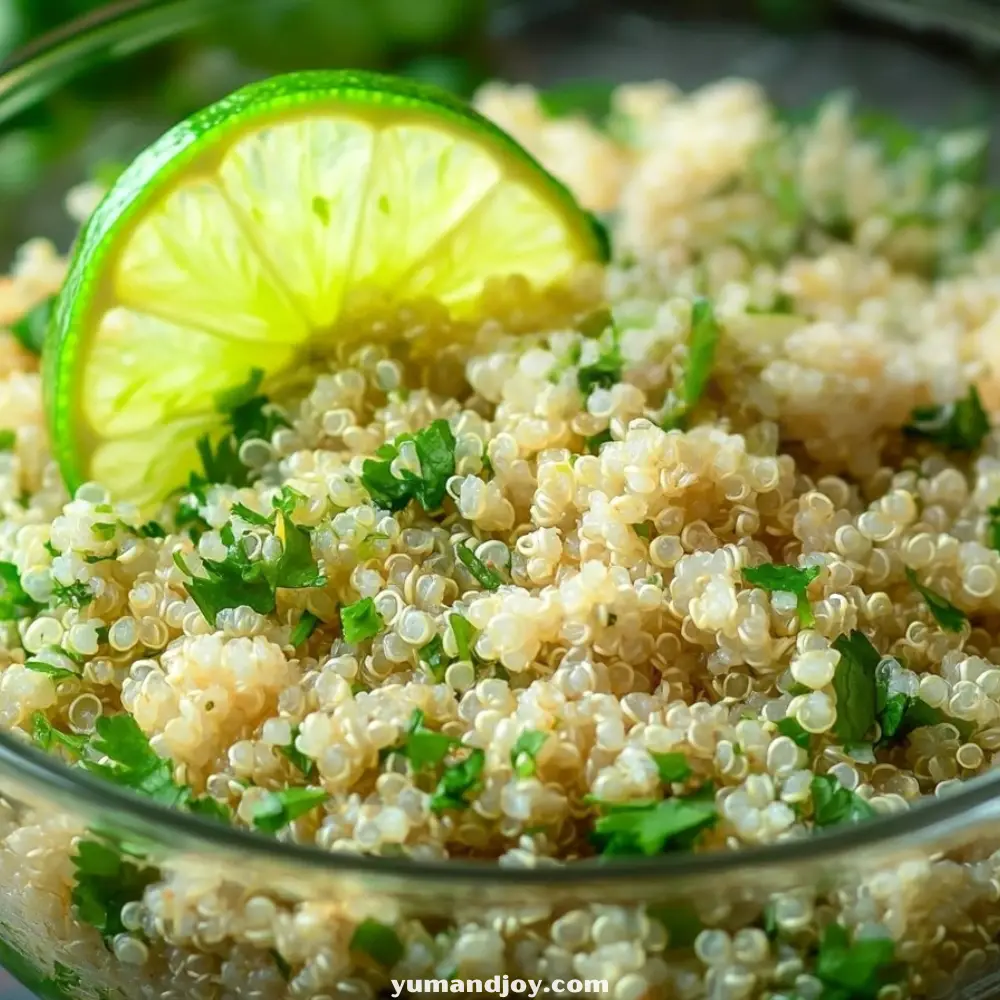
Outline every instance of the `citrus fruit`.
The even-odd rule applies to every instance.
[[[345,306],[370,289],[389,301],[438,300],[458,318],[473,318],[485,283],[492,276],[520,274],[540,288],[566,277],[580,261],[605,258],[608,247],[598,224],[510,137],[443,91],[374,74],[311,71],[253,84],[175,127],[126,169],[81,234],[50,327],[45,350],[46,402],[54,450],[70,490],[89,480],[99,481],[119,497],[145,506],[177,489],[199,465],[198,438],[221,434],[225,418],[216,402],[254,380],[265,393],[334,352]]]

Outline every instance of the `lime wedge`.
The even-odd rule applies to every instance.
[[[443,91],[374,74],[318,71],[283,77],[250,86],[169,131],[126,170],[81,234],[51,328],[45,354],[47,407],[53,446],[70,489],[88,480],[99,480],[118,497],[144,505],[166,496],[198,468],[197,439],[221,434],[224,419],[214,401],[262,369],[265,394],[334,353],[351,310],[375,294],[384,302],[434,298],[459,318],[473,319],[488,278],[519,273],[541,288],[565,278],[581,261],[606,258],[607,245],[600,228],[567,191],[507,135]]]

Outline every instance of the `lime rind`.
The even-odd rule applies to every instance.
[[[352,72],[312,72],[256,83],[173,128],[128,168],[82,232],[53,320],[44,356],[46,401],[55,452],[69,488],[96,477],[131,499],[149,500],[181,483],[192,466],[191,429],[219,428],[224,418],[211,408],[215,391],[244,381],[250,367],[262,367],[271,377],[295,361],[295,352],[331,337],[347,296],[357,287],[391,288],[397,297],[438,297],[457,312],[470,308],[486,277],[513,272],[512,247],[517,247],[517,269],[542,285],[565,275],[582,259],[607,259],[607,237],[599,223],[577,206],[570,193],[500,129],[441,90],[376,74]],[[144,470],[140,477],[120,466],[131,461]],[[177,448],[170,449],[168,428],[176,425]],[[134,344],[115,326],[134,327]]]

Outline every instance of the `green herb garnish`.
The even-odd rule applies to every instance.
[[[373,637],[384,627],[384,621],[375,606],[373,598],[369,597],[342,608],[341,613],[341,619],[344,639],[350,643],[357,643]]]
[[[289,641],[292,646],[297,647],[306,642],[311,636],[320,622],[319,617],[308,610],[304,610],[299,620],[294,627],[290,635]]]
[[[599,454],[601,448],[604,444],[613,440],[612,434],[609,428],[585,439],[585,445],[588,452],[595,455]]]
[[[903,974],[901,967],[895,960],[895,944],[890,938],[864,938],[851,941],[845,928],[836,923],[830,923],[824,930],[817,957],[815,974],[824,984],[823,997],[832,1000],[875,1000],[883,988],[899,980]]]
[[[86,737],[65,733],[55,728],[41,711],[36,711],[32,716],[32,739],[40,749],[48,752],[56,745],[62,746],[71,753],[77,756],[83,753],[89,743]]]
[[[864,633],[854,630],[847,636],[841,635],[831,645],[841,654],[833,680],[833,687],[836,695],[837,715],[834,732],[844,745],[862,742],[876,719],[876,672],[881,656]]]
[[[72,670],[66,668],[55,666],[39,660],[29,660],[23,665],[29,670],[47,675],[55,682],[67,679],[79,679],[79,674]]]
[[[415,710],[411,719],[402,752],[416,770],[435,767],[443,761],[451,749],[459,745],[459,740],[442,733],[430,729],[424,726],[424,712]]]
[[[405,948],[399,937],[392,928],[372,918],[367,918],[356,927],[350,942],[350,950],[366,954],[381,966],[388,969],[396,965],[405,954]]]
[[[16,444],[16,433],[11,430],[5,429],[0,431],[0,452],[8,452],[13,450]]]
[[[797,599],[796,611],[801,625],[808,628],[816,623],[807,594],[808,585],[819,576],[820,568],[815,566],[800,569],[796,567],[771,564],[756,567],[749,567],[743,570],[743,578],[749,584],[763,589],[769,592],[783,592],[792,593]]]
[[[436,680],[444,679],[444,672],[448,662],[444,647],[443,641],[440,635],[435,635],[420,651],[420,659],[427,664]]]
[[[664,429],[684,428],[692,411],[701,398],[713,368],[716,351],[722,332],[715,316],[714,309],[710,301],[704,298],[698,298],[693,302],[688,347],[688,357],[679,392],[679,400],[671,412],[666,415],[663,422]]]
[[[298,749],[296,743],[300,730],[300,726],[295,726],[292,730],[290,744],[278,748],[278,752],[283,756],[301,773],[307,778],[312,779],[316,776],[317,770],[316,762]]]
[[[939,626],[946,631],[954,633],[959,633],[968,620],[967,616],[943,597],[931,589],[919,583],[914,571],[907,566],[906,575],[911,585],[920,593],[932,615]]]
[[[687,758],[683,753],[677,752],[660,753],[652,752],[651,755],[658,768],[660,780],[666,784],[682,782],[688,779],[693,772]]]
[[[107,944],[126,930],[120,916],[125,904],[142,900],[146,888],[158,880],[161,874],[155,869],[133,863],[140,859],[128,860],[125,851],[93,839],[84,839],[78,843],[72,860],[75,874],[75,883],[72,893],[72,903],[78,919],[98,930]]]
[[[10,621],[34,616],[43,606],[31,598],[24,590],[22,586],[19,572],[15,564],[8,562],[0,562],[0,620]]]
[[[582,115],[596,125],[601,125],[608,116],[611,110],[612,96],[616,85],[608,82],[588,80],[583,80],[560,84],[554,87],[539,91],[538,96],[539,104],[546,115],[552,118]]]
[[[780,734],[791,739],[800,747],[807,750],[809,749],[811,740],[811,735],[794,717],[786,717],[778,722],[776,728]]]
[[[473,645],[476,639],[477,631],[466,618],[459,614],[453,612],[449,617],[449,622],[455,639],[459,660],[470,661],[474,658]]]
[[[605,813],[595,821],[592,839],[599,852],[607,856],[632,855],[651,856],[674,850],[690,850],[702,831],[713,826],[718,818],[711,785],[701,791],[691,796],[669,798],[661,801],[630,804],[618,804],[598,803]]]
[[[463,809],[468,807],[469,803],[466,797],[478,789],[485,763],[485,753],[480,749],[473,749],[466,759],[445,769],[430,800],[430,807],[433,812],[440,813],[450,809]]]
[[[534,730],[526,730],[520,734],[511,750],[510,759],[516,775],[520,778],[530,778],[536,774],[536,758],[550,734]]]
[[[486,590],[493,591],[498,590],[503,581],[501,577],[489,566],[477,557],[470,547],[464,544],[459,544],[456,548],[458,558],[478,583]]]
[[[36,355],[41,355],[56,299],[56,296],[51,296],[36,305],[11,325],[10,329],[14,336],[25,349]]]
[[[376,457],[364,461],[361,479],[371,498],[382,507],[391,511],[403,510],[411,500],[416,500],[428,513],[440,509],[445,497],[447,481],[455,472],[455,439],[447,420],[439,419],[414,434],[400,435],[393,443],[383,445],[376,453]],[[413,442],[420,465],[420,475],[402,469],[401,478],[396,478],[390,468],[405,442]]]
[[[971,452],[979,449],[991,428],[989,417],[983,406],[977,390],[973,384],[966,397],[959,401],[941,406],[921,407],[914,410],[911,415],[911,423],[903,429],[908,435],[924,439],[951,450]]]
[[[275,834],[327,801],[328,795],[323,789],[291,787],[278,791],[270,791],[257,803],[253,813],[253,825],[259,831],[270,834]]]
[[[823,827],[864,820],[876,816],[875,811],[867,801],[852,791],[846,788],[832,775],[813,776],[811,787],[813,807],[813,819],[816,826]]]
[[[140,537],[150,539],[161,539],[167,537],[167,531],[162,525],[155,521],[149,521],[134,529],[136,534]]]
[[[94,597],[93,590],[84,582],[75,582],[69,585],[53,584],[52,594],[57,604],[67,604],[76,609],[80,609],[93,601]]]
[[[600,343],[601,349],[595,362],[579,367],[577,373],[577,381],[578,387],[583,396],[588,397],[595,388],[610,388],[620,381],[624,361],[621,354],[617,329],[612,322],[609,334],[602,336]]]

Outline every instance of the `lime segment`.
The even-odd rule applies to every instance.
[[[196,442],[202,434],[219,435],[225,422],[214,401],[227,390],[245,384],[252,369],[264,370],[264,388],[281,384],[339,344],[338,324],[355,295],[399,302],[432,296],[458,316],[472,319],[487,280],[518,273],[542,288],[567,276],[582,261],[602,258],[607,250],[595,225],[565,190],[504,133],[441,91],[367,73],[306,73],[254,85],[174,128],[125,172],[82,233],[56,312],[46,354],[46,392],[53,441],[69,487],[97,478],[121,498],[148,504],[176,489],[198,465]]]

